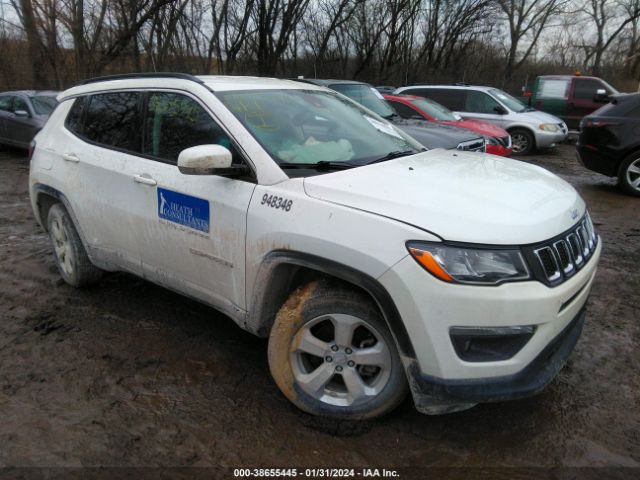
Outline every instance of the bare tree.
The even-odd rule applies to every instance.
[[[602,60],[605,53],[612,44],[628,25],[632,25],[640,16],[640,3],[636,0],[587,0],[581,8],[596,29],[595,42],[588,43],[584,41],[583,46],[586,55],[585,66],[590,65],[592,72],[598,76],[601,72]]]
[[[561,13],[567,2],[566,0],[497,0],[498,4],[508,23],[510,44],[506,55],[505,76],[509,79],[516,70],[522,66],[533,52],[542,33],[548,25],[551,18],[555,15]],[[518,48],[527,41],[529,45],[525,47],[524,52],[520,53]]]

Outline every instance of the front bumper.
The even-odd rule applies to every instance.
[[[506,156],[504,157],[510,156],[513,152],[512,148],[501,145],[489,144],[487,142],[486,149],[486,153],[487,153],[500,156]]]
[[[550,148],[556,145],[556,144],[564,142],[568,136],[568,131],[551,132],[547,132],[536,128],[534,132],[536,143],[536,148]]]
[[[550,347],[575,320],[581,316],[593,283],[602,246],[601,240],[586,265],[561,284],[551,287],[537,281],[512,282],[496,286],[453,285],[437,279],[429,274],[410,257],[403,259],[378,279],[393,298],[413,346],[415,358],[403,358],[416,404],[422,412],[437,413],[455,410],[462,404],[469,406],[481,401],[492,401],[534,394],[546,385],[564,363],[556,359],[552,362],[558,367],[555,371],[550,367],[537,367],[545,371],[530,382],[534,387],[521,385],[519,378],[529,377]],[[511,358],[495,361],[465,361],[458,356],[450,336],[453,327],[512,327],[517,326],[535,326],[535,332],[525,345]],[[571,351],[572,346],[560,349]]]
[[[409,379],[416,407],[421,413],[434,414],[455,411],[480,403],[504,401],[532,396],[542,391],[565,365],[581,334],[586,315],[584,306],[575,317],[534,359],[526,368],[515,374],[495,378],[464,380],[443,380],[421,374],[419,368],[415,362],[408,366]]]

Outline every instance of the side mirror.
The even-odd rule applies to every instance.
[[[25,110],[18,110],[14,111],[15,116],[21,118],[26,118],[30,117],[30,113]]]
[[[247,167],[243,166],[232,166],[232,154],[228,149],[220,145],[208,144],[188,148],[180,152],[178,159],[178,167],[180,172],[187,175],[208,175],[231,176],[240,176],[248,173]]]
[[[609,98],[607,94],[605,89],[597,89],[593,99],[595,103],[596,102],[601,103],[605,103],[609,101]]]
[[[506,109],[500,105],[496,105],[493,110],[497,113],[501,115],[504,115],[508,113]]]

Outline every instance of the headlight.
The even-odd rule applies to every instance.
[[[549,132],[556,132],[560,131],[560,129],[557,124],[547,123],[545,124],[540,124],[539,127],[541,130]]]
[[[499,143],[497,139],[493,137],[485,137],[485,141],[487,145],[499,145]]]
[[[430,273],[441,280],[452,283],[495,285],[509,281],[524,280],[530,278],[529,271],[520,251],[516,249],[484,248],[473,248],[453,246],[440,243],[408,242],[407,247],[414,259]]]

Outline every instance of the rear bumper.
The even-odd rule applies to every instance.
[[[595,172],[608,176],[617,176],[620,161],[603,152],[600,150],[591,149],[580,143],[579,142],[576,148],[576,152],[579,162],[586,168]]]
[[[568,325],[521,371],[507,376],[464,380],[444,380],[422,374],[419,367],[415,361],[410,364],[407,371],[416,408],[422,413],[433,414],[445,413],[464,409],[478,403],[503,401],[532,396],[542,391],[551,381],[566,363],[580,336],[585,319],[585,309],[584,306]]]

